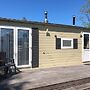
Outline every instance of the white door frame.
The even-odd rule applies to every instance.
[[[16,43],[16,48],[15,46],[16,52],[16,66],[19,67],[31,67],[32,66],[31,61],[32,63],[32,29],[30,28],[20,27],[16,27],[15,32],[16,30],[15,34],[16,32],[15,38],[16,36],[16,41],[15,39]],[[18,66],[18,29],[24,30],[28,30],[29,32],[29,65],[22,65]]]
[[[82,35],[82,62],[86,62],[90,61],[90,33],[88,32],[83,32]],[[88,34],[89,36],[89,49],[84,49],[84,34]]]
[[[13,33],[14,37],[13,35],[14,40],[12,41],[14,41],[13,44],[13,54],[14,52],[13,57],[15,61],[16,66],[19,67],[31,67],[32,66],[31,61],[32,63],[32,29],[30,28],[21,27],[9,26],[0,26],[0,31],[2,27],[3,28],[8,29],[13,29]],[[18,40],[18,36],[17,31],[18,29],[27,30],[29,30],[29,65],[26,65],[18,66],[17,59],[18,61],[18,56],[17,58],[18,54],[17,52],[18,52],[17,48],[18,50],[18,42],[17,44]]]

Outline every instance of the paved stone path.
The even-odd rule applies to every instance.
[[[39,87],[55,84],[59,84],[75,80],[82,79],[86,79],[84,78],[88,79],[88,78],[90,79],[90,67],[89,65],[81,65],[79,66],[63,67],[57,67],[45,69],[31,69],[25,70],[18,74],[14,75],[11,77],[1,82],[0,83],[0,90],[2,90],[3,86],[5,89],[5,87],[9,87],[13,89],[11,90],[25,90]],[[90,86],[90,82],[89,82],[90,80],[86,83],[87,84],[88,82]],[[72,90],[76,90],[74,89],[69,89]],[[72,88],[71,86],[70,88]]]

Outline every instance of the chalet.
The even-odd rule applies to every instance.
[[[20,20],[12,19],[0,18],[0,52],[4,52],[6,54],[6,58],[14,58],[15,63],[17,67],[21,68],[25,67],[36,68],[34,67],[40,68],[44,68],[61,66],[65,66],[80,65],[86,63],[88,63],[90,60],[90,28],[87,28],[75,26],[66,25],[49,23],[37,22],[32,21]]]

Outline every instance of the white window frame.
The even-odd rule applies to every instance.
[[[61,38],[61,48],[64,49],[73,48],[73,39],[69,38]],[[70,40],[71,42],[71,46],[63,46],[63,40]]]

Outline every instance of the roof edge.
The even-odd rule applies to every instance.
[[[4,18],[0,17],[0,21],[10,21],[14,22],[27,23],[36,24],[40,24],[50,26],[57,26],[68,27],[77,28],[86,29],[90,29],[90,28],[78,26],[68,25],[61,24],[49,23],[40,22],[34,21],[22,20],[14,19],[8,18]]]

